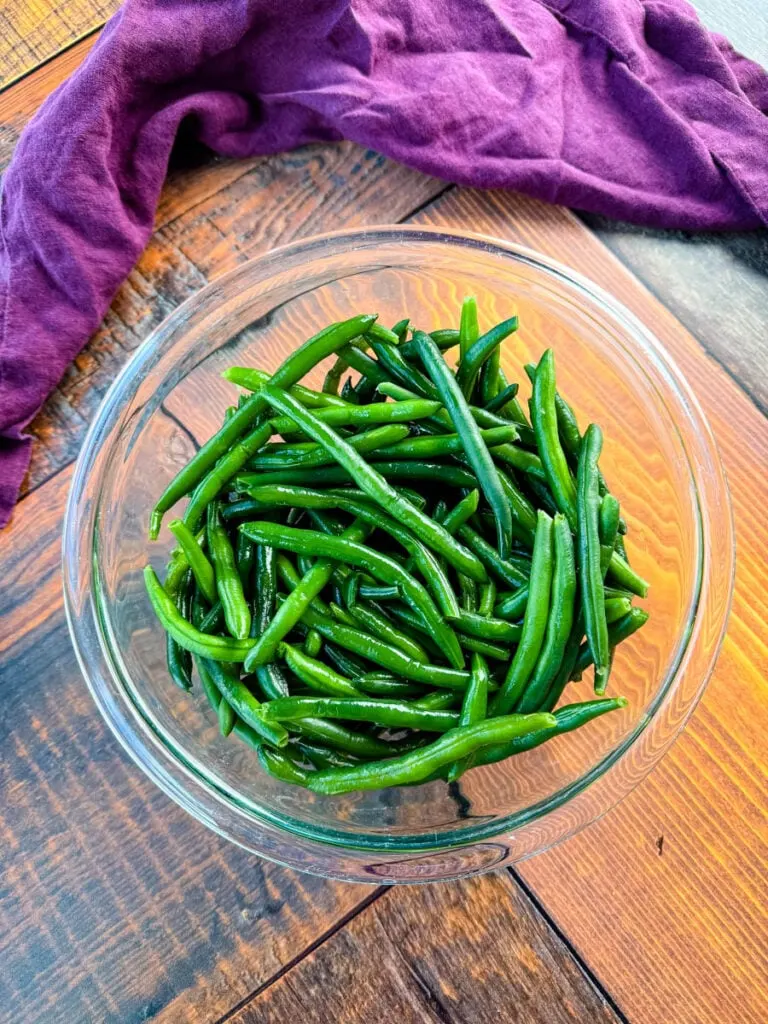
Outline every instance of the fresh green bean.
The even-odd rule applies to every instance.
[[[446,732],[459,724],[459,713],[443,710],[431,710],[415,708],[411,702],[363,697],[356,698],[316,697],[287,697],[264,704],[266,718],[274,722],[302,719],[306,717],[340,719],[348,721],[365,721],[384,727],[397,729],[404,728],[420,729],[433,732]]]
[[[320,558],[304,576],[264,629],[246,660],[245,667],[247,671],[252,671],[256,666],[266,664],[272,661],[281,641],[302,618],[305,611],[317,597],[330,580],[333,572],[333,561],[329,558]],[[342,538],[351,541],[362,541],[369,531],[364,524],[355,522],[343,532]],[[271,547],[277,547],[268,540],[264,542]]]
[[[496,549],[469,525],[465,524],[459,528],[458,535],[469,549],[475,553],[488,570],[493,573],[503,582],[510,586],[522,586],[528,583],[528,575],[512,563],[501,558]]]
[[[396,346],[382,341],[372,340],[371,345],[378,359],[379,364],[384,370],[389,378],[423,396],[434,400],[437,396],[434,386],[430,380],[422,373],[408,362]]]
[[[497,413],[509,402],[515,398],[519,390],[519,386],[516,382],[505,387],[491,398],[485,402],[484,407],[488,412]]]
[[[187,560],[197,584],[209,604],[213,604],[216,599],[216,585],[214,568],[200,546],[195,536],[182,520],[176,519],[169,524],[169,528],[176,539]]]
[[[581,596],[586,633],[595,664],[595,692],[600,695],[605,692],[609,672],[610,650],[605,612],[605,600],[599,536],[599,518],[598,461],[602,445],[602,434],[597,424],[591,424],[583,436],[579,457],[578,474],[578,547],[581,587]]]
[[[459,570],[481,581],[487,576],[480,562],[472,554],[459,544],[439,525],[432,521],[387,483],[384,477],[368,464],[337,434],[279,389],[268,386],[262,391],[266,399],[281,412],[291,415],[305,432],[328,449],[353,478],[356,484],[369,494],[388,512],[412,530],[423,543],[440,553]]]
[[[494,611],[494,615],[498,618],[502,618],[514,622],[523,616],[528,598],[528,585],[520,587],[517,591],[510,593],[506,593],[498,595],[500,599],[495,606]]]
[[[226,458],[233,444],[237,443],[236,448],[243,447],[240,440],[253,422],[266,410],[261,392],[256,392],[233,416],[194,456],[167,487],[153,509],[150,525],[150,539],[157,539],[164,512],[200,483],[210,468],[222,458]],[[273,376],[272,381],[277,387],[288,387],[300,380],[309,370],[328,355],[336,351],[350,339],[364,332],[375,321],[375,316],[363,315],[327,327],[290,354]],[[219,470],[216,481],[225,475]],[[221,479],[221,487],[226,483],[227,479]],[[230,473],[229,479],[240,467]],[[245,455],[241,466],[249,456]],[[231,463],[226,467],[229,473]]]
[[[314,630],[309,630],[304,640],[304,653],[310,657],[317,658],[322,649],[323,641],[319,633]]]
[[[559,439],[555,403],[556,386],[555,381],[554,354],[549,348],[542,357],[535,372],[531,405],[531,414],[537,445],[549,486],[558,510],[567,517],[571,529],[575,532],[577,524],[576,505],[576,491],[569,467]]]
[[[392,559],[348,538],[328,536],[318,531],[300,530],[267,522],[249,522],[239,528],[254,540],[298,553],[302,552],[348,564],[360,566],[385,583],[396,584],[407,602],[422,616],[440,642],[446,657],[455,668],[462,668],[464,661],[455,633],[446,624],[425,588]],[[254,663],[255,655],[248,660]]]
[[[453,729],[434,742],[415,751],[387,761],[374,762],[346,768],[332,768],[316,772],[309,777],[308,785],[315,792],[334,795],[356,790],[376,789],[422,781],[438,769],[470,755],[482,747],[510,741],[517,736],[554,726],[557,722],[553,715],[535,714],[528,716],[506,716],[484,720],[474,725]]]
[[[502,619],[488,617],[482,614],[463,611],[453,621],[457,630],[463,635],[461,642],[464,643],[464,636],[472,636],[504,643],[517,643],[521,640],[522,627]]]
[[[459,434],[441,434],[439,435],[423,435],[402,440],[389,446],[378,449],[376,458],[389,459],[417,459],[428,460],[458,453],[464,450],[464,444]],[[491,428],[479,431],[480,437],[489,448],[503,444],[516,434],[513,426]]]
[[[323,663],[307,655],[294,646],[282,642],[279,647],[279,652],[290,669],[306,686],[332,696],[345,697],[363,697],[365,694],[346,678],[335,672]]]
[[[465,635],[461,639],[461,646],[466,651],[479,653],[486,658],[508,664],[511,658],[511,653],[509,649],[496,642],[473,636]]]
[[[461,312],[459,334],[460,360],[464,359],[467,353],[479,337],[479,329],[477,303],[475,296],[468,296],[463,300]],[[414,340],[418,346],[417,332],[414,331]]]
[[[424,399],[413,399],[404,401],[382,402],[356,406],[351,404],[338,407],[320,408],[316,410],[317,418],[331,427],[358,426],[366,426],[377,424],[409,423],[422,420],[434,415],[440,408],[440,402]],[[280,416],[272,420],[274,434],[294,433],[297,428],[293,420],[288,416]]]
[[[320,410],[326,410],[330,408],[346,409],[350,405],[336,395],[313,390],[299,384],[293,384],[286,390],[305,407]],[[267,384],[271,382],[272,376],[268,372],[256,369],[236,366],[229,368],[222,373],[223,378],[237,385],[253,392],[258,392]]]
[[[144,570],[145,586],[156,615],[165,631],[171,634],[180,646],[194,654],[224,662],[242,662],[254,644],[255,640],[241,640],[207,635],[196,629],[180,614],[172,598],[167,595],[152,566],[146,566]]]
[[[552,573],[552,521],[546,513],[539,511],[529,587],[529,596],[519,644],[502,687],[491,705],[491,715],[502,715],[507,713],[514,707],[525,687],[534,669],[542,647],[548,620]]]
[[[649,584],[633,570],[617,551],[614,551],[609,561],[608,575],[614,584],[642,598],[647,596]]]
[[[481,616],[490,617],[493,611],[497,589],[496,584],[491,577],[487,582],[479,586],[478,605],[478,612]]]
[[[512,546],[512,517],[496,467],[456,379],[446,363],[434,342],[428,335],[418,332],[414,336],[420,346],[419,354],[426,371],[431,378],[461,440],[465,455],[477,477],[481,489],[494,513],[497,533],[497,546],[502,559]],[[454,563],[458,569],[482,582],[482,578],[466,571],[462,566]]]
[[[307,468],[329,464],[334,461],[332,456],[321,446],[314,442],[302,442],[296,444],[284,445],[276,444],[265,447],[249,461],[248,468],[252,470],[269,470],[287,468]],[[409,435],[409,427],[404,424],[393,423],[379,426],[349,438],[348,442],[359,454],[367,454],[382,448],[389,458],[389,451]]]
[[[225,669],[218,661],[206,660],[205,667],[225,700],[232,708],[240,719],[257,733],[267,742],[275,746],[285,746],[288,741],[288,732],[274,721],[267,718],[263,709],[267,706],[261,704],[238,677]]]
[[[171,678],[182,690],[190,691],[192,687],[192,659],[190,653],[178,644],[171,634],[166,633],[166,657],[167,665]],[[181,616],[186,620],[189,616],[189,610],[192,598],[194,577],[188,572],[175,595],[168,595],[174,602]]]
[[[489,676],[487,665],[482,656],[478,654],[473,654],[471,665],[470,682],[465,693],[458,725],[464,727],[474,725],[485,719],[487,711]],[[447,781],[456,782],[466,770],[472,766],[474,755],[470,756],[453,764],[448,770]]]
[[[628,597],[611,598],[606,596],[605,603],[606,620],[609,626],[629,613],[632,609],[631,601]]]
[[[634,608],[619,620],[612,622],[607,631],[609,648],[612,649],[639,630],[647,622],[649,615],[644,609]],[[594,663],[591,645],[588,641],[580,646],[575,667],[576,673],[581,673]]]
[[[466,351],[462,350],[460,363],[456,373],[456,380],[466,400],[470,400],[480,369],[490,356],[508,336],[518,329],[518,316],[513,316],[507,320],[503,321],[472,343]]]
[[[551,591],[551,604],[544,643],[531,678],[527,684],[515,708],[520,714],[538,710],[546,696],[562,662],[565,650],[573,625],[575,604],[577,592],[577,577],[573,542],[569,525],[565,517],[559,514],[555,517],[553,527],[554,549],[554,567]]]
[[[250,636],[251,613],[246,600],[235,560],[235,554],[228,536],[221,522],[217,502],[212,502],[208,507],[207,535],[209,549],[215,570],[216,588],[229,632],[235,639],[244,640]]]
[[[434,341],[443,352],[456,346],[460,340],[460,332],[455,329],[442,329],[429,332]],[[404,357],[408,359],[418,359],[418,348],[412,340],[400,344],[400,350]]]

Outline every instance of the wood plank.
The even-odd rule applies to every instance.
[[[768,342],[765,329],[765,318],[768,307],[768,230],[739,233],[690,233],[648,229],[592,215],[582,215],[582,219],[631,271],[651,290],[749,394],[764,414],[768,413]]]
[[[2,539],[3,599],[0,609],[0,685],[4,694],[0,722],[0,845],[3,852],[0,894],[0,1000],[3,1019],[16,1021],[82,1020],[128,1024],[149,1019],[172,1022],[214,1020],[266,981],[370,895],[368,887],[335,884],[275,867],[218,838],[171,802],[128,760],[101,720],[79,672],[64,621],[59,573],[61,512],[70,473],[65,470],[31,496]]]
[[[70,0],[66,3],[58,3],[53,0],[5,0],[0,15],[0,87],[8,86],[21,76],[34,70],[39,65],[101,26],[119,7],[119,0]]]
[[[293,1019],[312,1024],[355,1024],[362,1021],[398,1021],[404,1024],[460,1024],[495,1024],[499,1021],[527,1024],[600,1024],[619,1020],[581,971],[561,942],[539,921],[532,917],[526,901],[505,872],[447,884],[387,891],[346,926],[230,1018],[231,1024],[280,1024]]]
[[[739,558],[734,601],[726,641],[710,686],[691,723],[660,766],[621,806],[582,834],[521,866],[520,872],[634,1024],[672,1019],[678,1024],[733,1019],[734,991],[738,992],[740,1022],[755,1024],[768,1020],[768,923],[764,899],[768,877],[768,841],[765,731],[768,724],[768,636],[764,554],[768,546],[766,518],[754,512],[768,505],[768,425],[746,395],[701,349],[675,318],[634,279],[571,213],[517,196],[457,189],[418,215],[418,221],[439,226],[465,227],[527,244],[576,268],[614,294],[654,330],[683,371],[703,405],[718,441],[732,491]]]

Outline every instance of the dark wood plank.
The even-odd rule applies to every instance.
[[[749,394],[763,413],[768,413],[768,333],[766,329],[766,311],[768,307],[768,230],[742,233],[704,234],[651,230],[591,215],[583,215],[584,221],[618,257],[698,339],[709,354],[721,364]]]
[[[0,86],[7,86],[23,75],[101,26],[119,8],[119,0],[70,0],[66,3],[58,3],[54,0],[5,0],[0,15]]]
[[[61,1020],[124,1024],[152,1019],[172,1022],[214,1020],[266,981],[350,912],[372,892],[368,887],[335,884],[278,868],[218,838],[167,799],[125,756],[100,719],[76,664],[63,615],[59,569],[61,515],[69,473],[64,471],[24,502],[25,513],[2,536],[3,598],[0,608],[0,685],[3,695],[0,725],[0,848],[3,854],[0,893],[0,1018],[16,1022]]]
[[[605,818],[566,843],[521,865],[519,871],[633,1023],[674,1020],[678,1024],[734,1019],[734,992],[738,992],[738,1021],[759,1024],[768,1019],[768,924],[764,895],[768,886],[768,767],[765,734],[768,723],[768,645],[765,552],[768,547],[768,523],[758,511],[768,506],[768,422],[747,397],[668,311],[567,211],[506,194],[455,190],[419,214],[420,222],[469,228],[526,244],[575,268],[617,296],[654,331],[681,368],[701,402],[717,437],[732,492],[738,553],[735,594],[726,640],[708,689],[692,721],[661,764],[635,792]]]
[[[590,983],[561,942],[532,914],[528,903],[505,872],[453,883],[387,891],[341,930],[230,1018],[231,1024],[281,1024],[292,1019],[312,1024],[356,1024],[363,1021],[397,1021],[403,1024],[496,1024],[500,1021],[524,1024],[607,1024],[619,1019]]]

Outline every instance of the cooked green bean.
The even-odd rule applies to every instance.
[[[398,648],[411,657],[426,664],[430,659],[423,646],[397,628],[378,609],[355,602],[348,608],[353,621],[351,624],[363,629],[382,640]]]
[[[350,473],[356,484],[373,497],[384,509],[411,529],[422,542],[440,553],[459,570],[481,581],[487,577],[481,564],[472,554],[459,544],[439,525],[432,521],[387,483],[385,479],[336,433],[303,408],[280,389],[267,386],[262,393],[270,404],[281,412],[288,414],[298,423],[302,430],[329,450],[340,464]]]
[[[482,747],[510,741],[515,737],[556,725],[555,717],[546,713],[526,716],[511,715],[485,720],[474,725],[453,729],[434,742],[417,750],[386,761],[374,762],[346,768],[332,768],[313,773],[308,780],[309,787],[316,792],[331,795],[358,790],[376,789],[422,781],[438,769],[470,755]]]
[[[249,460],[248,468],[252,470],[268,470],[286,468],[306,468],[329,464],[334,461],[332,456],[321,446],[314,442],[302,442],[296,444],[284,445],[278,444],[267,446]],[[409,436],[409,427],[404,424],[393,423],[379,426],[350,438],[348,443],[360,454],[367,454],[382,448],[388,454],[392,447]]]
[[[307,717],[340,719],[348,721],[364,721],[388,728],[412,728],[435,732],[446,732],[459,724],[459,716],[456,712],[416,708],[409,702],[366,697],[352,698],[318,697],[286,697],[264,704],[265,714],[268,719],[275,722],[302,719]]]
[[[518,643],[521,637],[522,627],[502,619],[489,617],[481,613],[474,613],[463,611],[452,622],[460,633],[485,639],[500,641],[504,643]]]
[[[361,697],[365,694],[349,680],[335,672],[323,663],[307,655],[294,646],[282,642],[279,647],[279,652],[290,669],[306,686],[332,696],[347,697]]]
[[[610,650],[605,612],[605,602],[599,531],[599,513],[600,499],[598,487],[598,461],[602,446],[602,432],[596,424],[590,424],[582,439],[578,469],[578,545],[581,587],[581,597],[586,633],[595,664],[595,692],[601,696],[606,688],[610,664]]]
[[[286,390],[305,407],[320,410],[331,408],[347,409],[350,405],[334,394],[315,391],[299,384],[293,384]],[[223,378],[237,385],[254,392],[260,391],[264,385],[270,383],[272,379],[272,375],[265,371],[243,367],[231,367],[222,373]]]
[[[223,457],[227,457],[233,444],[239,449],[243,446],[240,440],[254,421],[265,411],[266,406],[260,391],[251,396],[227,423],[200,449],[167,487],[153,509],[150,525],[150,539],[157,539],[164,512],[200,483],[208,470]],[[341,323],[331,325],[310,339],[290,354],[271,378],[277,387],[288,387],[302,378],[310,369],[327,356],[336,351],[350,339],[364,332],[375,320],[375,316],[366,315],[354,317]],[[221,479],[224,475],[220,470],[217,477],[222,487],[241,466],[237,466],[226,479]],[[244,455],[242,466],[249,453]],[[232,463],[227,466],[228,473]],[[209,500],[216,497],[218,491]]]
[[[251,623],[251,612],[246,600],[241,579],[237,569],[234,550],[220,518],[217,502],[211,502],[208,508],[207,532],[208,546],[215,570],[216,590],[220,601],[229,633],[236,639],[243,640],[249,638]]]
[[[505,387],[494,396],[485,402],[484,406],[487,411],[495,413],[500,411],[505,405],[516,397],[520,386],[516,382]]]
[[[166,633],[166,660],[169,673],[173,681],[184,691],[190,691],[192,687],[192,659],[190,653],[178,644],[171,633]],[[194,586],[194,579],[191,573],[187,573],[176,595],[169,595],[176,605],[180,614],[184,619],[188,619],[190,614],[190,607]]]
[[[458,434],[437,434],[435,435],[423,435],[402,440],[389,446],[378,449],[376,458],[397,459],[403,458],[428,460],[454,454],[464,450],[464,443]],[[486,446],[494,448],[503,444],[515,436],[515,429],[511,426],[489,428],[478,432]]]
[[[235,674],[228,671],[217,661],[207,660],[204,665],[224,699],[232,708],[240,719],[257,733],[267,742],[275,746],[285,746],[288,741],[288,734],[285,729],[265,716],[263,709],[267,706],[261,704]]]
[[[535,373],[531,406],[531,415],[538,448],[549,486],[558,510],[565,515],[572,530],[576,530],[577,521],[576,508],[576,489],[559,439],[555,403],[555,381],[554,358],[552,350],[548,349],[541,358]]]
[[[198,586],[209,604],[213,604],[216,599],[216,584],[214,568],[200,546],[195,536],[182,520],[176,519],[169,524],[169,529],[173,534],[185,556]]]
[[[416,331],[414,337],[420,347],[419,354],[425,369],[433,382],[458,435],[461,439],[465,455],[477,477],[480,487],[495,515],[497,533],[497,546],[502,559],[511,548],[512,540],[512,517],[496,467],[458,384],[434,342],[428,335]],[[482,577],[466,571],[464,567],[454,563],[459,570],[482,582]]]
[[[529,595],[519,644],[501,689],[494,699],[489,712],[493,715],[507,714],[515,705],[523,691],[534,669],[541,650],[549,617],[552,570],[552,521],[546,513],[539,511],[529,587]]]
[[[514,316],[507,320],[503,321],[473,342],[466,351],[462,350],[460,362],[456,375],[456,380],[466,399],[470,400],[480,369],[490,356],[508,336],[518,329],[518,317]]]
[[[336,427],[382,424],[407,423],[422,420],[434,415],[440,408],[440,402],[419,398],[411,400],[387,402],[378,402],[358,406],[345,404],[339,407],[320,408],[316,410],[317,417],[329,426]],[[274,434],[294,433],[297,429],[296,424],[287,416],[280,416],[272,420]]]
[[[471,666],[470,681],[464,696],[458,724],[463,727],[474,725],[486,718],[487,709],[489,676],[487,665],[481,655],[474,653],[472,659]],[[472,764],[475,757],[470,756],[453,764],[448,770],[447,781],[455,783]]]
[[[494,613],[496,617],[505,619],[514,622],[523,616],[528,598],[528,585],[520,587],[517,591],[510,593],[506,593],[498,595],[500,599],[495,606]]]
[[[573,542],[569,525],[565,517],[558,514],[554,520],[553,528],[554,550],[554,564],[550,608],[545,639],[532,676],[514,709],[522,714],[540,709],[562,662],[566,646],[573,626],[575,602],[577,593],[577,577]]]
[[[476,342],[479,336],[479,329],[477,303],[475,296],[467,296],[463,301],[461,311],[459,334],[460,360],[464,359],[471,346]],[[414,330],[414,340],[418,346],[418,339]]]
[[[649,617],[648,613],[644,609],[634,608],[621,618],[611,623],[607,631],[609,648],[612,649],[632,635],[646,623]],[[594,663],[591,645],[588,641],[580,646],[575,667],[576,672],[581,673]]]

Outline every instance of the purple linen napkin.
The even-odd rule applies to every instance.
[[[768,221],[768,75],[704,29],[684,0],[127,0],[78,72],[48,99],[22,136],[3,182],[0,213],[0,527],[7,522],[28,463],[31,441],[22,432],[100,320],[148,239],[172,144],[181,120],[213,151],[234,158],[280,151],[318,140],[351,139],[421,171],[468,186],[510,188],[557,203],[662,227],[747,229]]]

